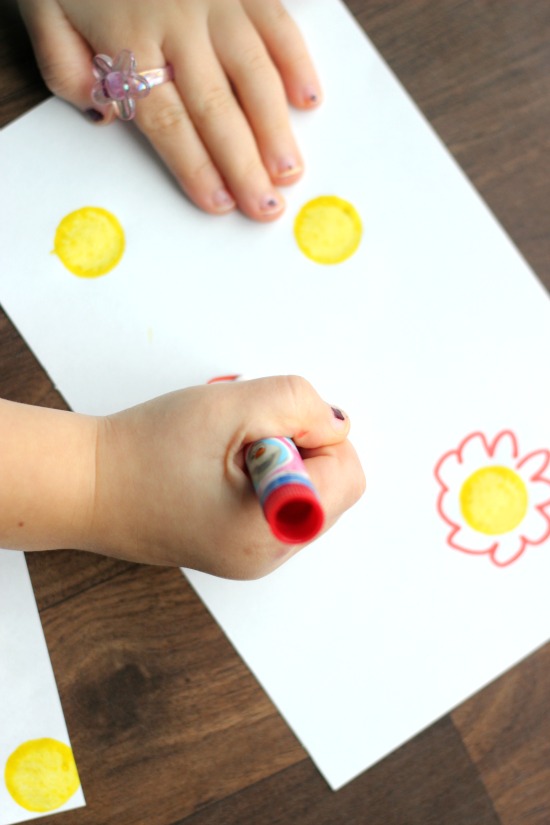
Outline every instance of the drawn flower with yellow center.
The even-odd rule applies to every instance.
[[[529,545],[541,545],[550,535],[550,514],[546,510],[550,505],[550,479],[543,475],[550,463],[550,450],[542,449],[520,456],[515,435],[510,431],[502,431],[490,444],[483,433],[477,432],[466,437],[457,448],[444,454],[435,468],[435,475],[442,488],[438,500],[438,512],[451,529],[447,541],[451,547],[472,554],[488,554],[492,562],[499,566],[506,566],[517,560]]]

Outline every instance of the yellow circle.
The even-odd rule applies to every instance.
[[[63,805],[76,792],[80,783],[71,748],[63,743],[51,738],[42,738],[28,741],[17,748],[8,758],[5,769],[5,781],[7,789],[13,798],[20,806],[29,811],[43,813],[55,810]]]
[[[462,513],[469,526],[482,533],[490,535],[498,535],[515,529],[526,515],[528,504],[528,495],[526,485],[516,472],[506,466],[487,466],[478,470],[466,479],[460,491],[460,504]]]
[[[306,203],[297,215],[294,225],[294,233],[299,247],[308,258],[320,264],[333,264],[342,262],[351,256],[359,246],[362,233],[361,219],[352,204],[336,196],[321,196]]]
[[[104,275],[116,266],[122,257],[125,246],[124,232],[117,218],[107,210],[97,207],[83,207],[65,216],[57,227],[54,242],[54,251],[68,270],[79,277],[92,278]]]

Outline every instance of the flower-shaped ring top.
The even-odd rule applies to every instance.
[[[92,89],[92,98],[95,103],[101,105],[116,104],[119,116],[123,120],[130,120],[135,117],[136,107],[136,100],[147,96],[153,87],[173,79],[172,67],[168,65],[162,68],[149,70],[139,73],[136,69],[136,62],[134,54],[128,50],[122,50],[114,59],[102,54],[96,55],[93,59],[93,68],[94,74],[97,79]]]

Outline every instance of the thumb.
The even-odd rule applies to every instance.
[[[349,417],[338,407],[332,406],[323,400],[307,380],[298,376],[280,376],[276,377],[246,381],[240,385],[244,394],[243,402],[246,406],[248,423],[243,443],[273,436],[287,436],[293,439],[299,447],[314,449],[337,444],[346,439],[350,428]]]
[[[258,422],[248,426],[241,444],[253,442],[271,436],[290,436],[299,447],[309,476],[321,500],[325,514],[325,529],[329,528],[336,520],[362,496],[365,489],[365,477],[358,455],[347,438],[350,428],[349,417],[338,408],[326,403],[305,379],[295,376],[276,377],[243,382],[241,386],[248,421]]]
[[[91,100],[91,90],[94,81],[92,69],[92,50],[87,42],[71,23],[55,0],[20,0],[20,11],[30,36],[38,65],[43,78],[50,91],[74,105],[93,122],[109,123],[115,116],[110,107],[99,107]]]

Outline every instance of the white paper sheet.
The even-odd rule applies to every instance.
[[[352,417],[352,438],[367,472],[367,495],[329,533],[267,579],[252,583],[228,582],[190,571],[189,579],[303,743],[332,787],[338,788],[465,699],[548,639],[550,624],[547,584],[550,571],[550,546],[541,532],[548,522],[542,505],[534,514],[533,543],[513,562],[501,568],[486,555],[471,555],[451,548],[435,468],[445,454],[463,447],[476,467],[507,462],[517,467],[532,452],[541,472],[529,504],[543,501],[545,451],[550,448],[550,386],[545,378],[550,350],[550,308],[546,292],[387,67],[341,4],[333,0],[294,0],[287,4],[305,33],[323,80],[326,100],[317,113],[293,113],[293,125],[308,165],[303,181],[285,191],[289,209],[279,221],[263,227],[234,214],[217,220],[188,205],[143,141],[123,124],[94,130],[67,106],[52,100],[2,132],[0,161],[2,256],[0,300],[71,406],[81,412],[107,413],[170,390],[226,373],[305,375],[329,402],[342,406]],[[65,214],[89,204],[106,208],[118,217],[127,235],[125,257],[111,273],[91,281],[72,276],[50,252],[57,224]],[[363,219],[364,233],[358,252],[339,266],[320,266],[298,250],[293,234],[294,217],[308,200],[328,193],[351,201]]]
[[[67,730],[23,553],[0,549],[0,825],[8,825],[33,819],[51,813],[74,809],[85,804],[80,785],[71,793],[71,783],[66,781],[67,771],[59,770],[62,760],[68,757],[70,745]],[[25,787],[24,777],[26,769],[35,771],[36,784],[41,783],[44,791],[41,795]],[[36,805],[50,806],[37,813]]]

